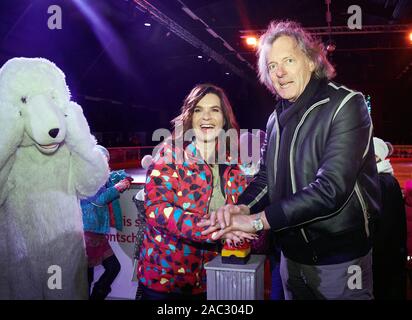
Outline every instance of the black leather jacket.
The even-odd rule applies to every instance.
[[[262,149],[262,161],[260,171],[239,199],[239,203],[247,204],[253,213],[264,209],[273,231],[286,231],[289,241],[283,245],[287,247],[289,242],[294,246],[291,250],[299,251],[299,241],[312,249],[312,263],[316,263],[318,251],[324,256],[338,253],[339,249],[347,237],[354,237],[368,241],[371,231],[371,223],[378,214],[380,207],[380,193],[372,139],[372,123],[362,94],[330,82],[324,81],[308,106],[295,129],[288,158],[290,169],[290,176],[293,194],[280,200],[281,213],[285,216],[285,224],[277,228],[271,224],[271,216],[280,212],[270,212],[273,204],[279,146],[279,126],[276,109],[268,120],[265,144]]]

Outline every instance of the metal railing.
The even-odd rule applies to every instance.
[[[391,158],[410,159],[412,160],[412,145],[394,145],[394,150],[391,156]]]

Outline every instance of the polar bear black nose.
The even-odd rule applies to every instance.
[[[57,128],[53,128],[55,129],[51,129],[49,132],[49,135],[53,138],[54,138],[58,135],[59,131],[59,129]]]

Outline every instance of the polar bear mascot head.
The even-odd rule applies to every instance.
[[[41,154],[53,155],[62,145],[66,145],[72,153],[76,153],[87,160],[93,157],[104,159],[95,147],[97,142],[90,133],[90,129],[80,106],[70,100],[70,93],[65,81],[65,75],[55,64],[46,59],[40,58],[13,58],[6,62],[0,70],[0,171],[0,185],[3,183],[13,163],[17,148],[22,147],[34,146]],[[94,192],[95,186],[90,188],[86,185],[79,184],[78,193],[82,196],[88,196]],[[95,176],[93,172],[89,172],[89,176],[96,184],[100,184],[100,178]],[[0,192],[0,206],[3,199]]]
[[[65,138],[67,128],[65,119],[70,100],[70,93],[65,81],[65,77],[62,71],[51,62],[45,59],[16,58],[9,60],[0,70],[0,106],[2,131],[6,131],[9,135],[0,137],[3,147],[15,148],[17,143],[25,145],[35,145],[41,153],[51,154],[56,151]]]
[[[13,58],[4,64],[0,70],[0,267],[0,298],[81,298],[86,296],[87,279],[85,272],[85,257],[83,231],[79,199],[94,195],[107,180],[109,171],[107,161],[99,151],[80,106],[70,100],[70,93],[63,73],[53,62],[40,58]],[[47,268],[52,265],[59,265],[63,274],[63,290],[50,290],[47,286]]]

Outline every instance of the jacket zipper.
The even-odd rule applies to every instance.
[[[275,157],[274,162],[274,185],[276,184],[277,172],[277,168],[278,156],[280,140],[279,134],[280,130],[277,116],[277,112],[275,110],[275,124],[277,132],[276,137]]]
[[[304,240],[307,244],[311,250],[312,252],[312,261],[316,263],[318,259],[316,250],[315,250],[310,242],[307,237],[305,232],[303,228],[300,229],[300,230],[304,239]]]
[[[305,112],[297,126],[294,133],[291,144],[290,155],[290,168],[291,178],[292,188],[293,194],[296,193],[296,188],[295,175],[293,163],[294,163],[293,158],[294,149],[294,145],[296,141],[297,135],[299,130],[309,113],[316,107],[322,104],[329,102],[330,101],[329,97],[314,104]]]
[[[201,249],[201,253],[200,270],[198,274],[196,274],[197,282],[197,287],[201,288],[201,277],[202,277],[204,262],[203,264],[204,258],[204,251],[205,250]],[[208,167],[211,178],[212,192],[209,197],[208,199],[207,212],[209,214],[210,205],[212,194],[213,196],[214,179],[213,172],[209,165],[205,160],[206,167],[207,166]],[[225,201],[227,201],[227,195],[225,191]],[[220,188],[220,184],[218,187]],[[219,175],[219,170],[218,173]]]
[[[278,120],[276,110],[275,112],[275,125],[277,132],[276,137],[276,141],[274,165],[274,184],[276,184],[277,172],[277,167],[279,148],[280,141],[279,132],[280,132]],[[309,243],[309,241],[307,237],[303,228],[300,229],[300,230],[304,239],[304,240],[308,245]],[[313,259],[316,263],[317,258],[316,254],[314,252]],[[292,181],[292,188],[294,188],[294,185]],[[293,189],[293,193],[295,193],[295,189]]]
[[[300,230],[304,239],[306,243],[309,243],[309,241],[303,228],[300,229]]]
[[[209,210],[211,199],[213,192],[213,173],[210,167],[206,162],[205,160],[205,163],[209,170],[209,172],[211,175],[212,192],[209,196],[208,199],[207,214],[209,214]]]
[[[367,209],[367,207],[359,187],[358,183],[356,181],[355,187],[355,191],[362,208],[363,216],[364,214],[365,226],[365,231],[368,237],[369,237],[370,233],[369,226],[368,226],[370,215]]]
[[[301,119],[296,128],[293,136],[291,144],[290,157],[290,170],[291,176],[292,190],[293,194],[296,193],[296,186],[294,168],[293,163],[293,155],[294,145],[296,141],[297,135],[297,134],[299,130],[309,113],[316,107],[329,101],[331,99],[327,98],[326,99],[319,101],[311,106],[304,114]],[[300,229],[300,230],[304,240],[309,246],[311,248],[313,255],[312,254],[312,259],[315,263],[317,260],[317,255],[315,251],[311,245],[309,240],[303,228]]]

